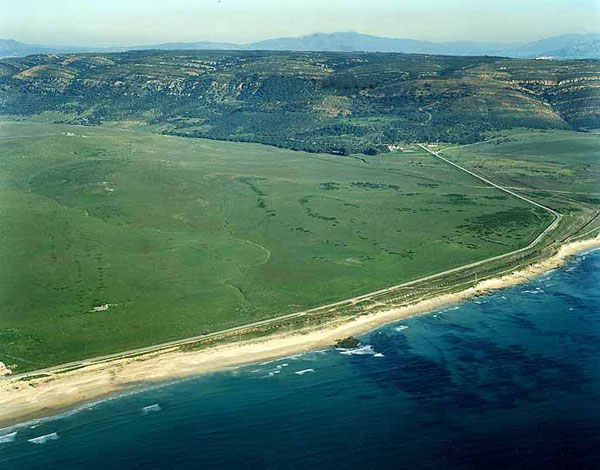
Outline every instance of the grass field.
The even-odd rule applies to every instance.
[[[504,133],[502,137],[482,143],[444,150],[445,155],[479,173],[545,202],[567,214],[596,210],[600,207],[600,133],[579,133],[555,130],[530,132],[516,131]]]
[[[552,220],[548,214],[460,172],[415,147],[407,153],[346,157],[295,152],[259,145],[180,138],[104,127],[84,127],[9,120],[0,122],[0,359],[22,371],[210,332],[339,300],[512,250],[530,242]],[[597,169],[596,157],[588,155],[586,140],[573,133],[561,133],[565,146],[543,148],[552,155],[540,162],[537,153],[518,149],[540,147],[522,139],[484,146],[485,161],[504,170],[515,155],[527,154],[527,164],[559,167],[588,194],[594,187],[587,164]],[[447,151],[480,166],[478,146]],[[583,148],[576,160],[569,160],[573,148]],[[108,311],[94,311],[94,307],[109,304]],[[525,184],[515,176],[515,184]]]

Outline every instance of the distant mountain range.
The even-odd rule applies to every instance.
[[[0,57],[20,57],[36,54],[99,52],[122,52],[130,50],[271,50],[346,52],[385,52],[467,56],[501,56],[519,58],[540,58],[571,59],[600,58],[600,34],[576,34],[557,36],[531,42],[498,43],[494,42],[474,42],[464,41],[439,43],[409,39],[380,37],[352,32],[341,32],[329,34],[315,34],[298,37],[283,37],[245,44],[211,42],[169,43],[152,45],[109,47],[50,46],[25,44],[9,39],[0,39]]]

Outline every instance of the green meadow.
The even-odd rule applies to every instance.
[[[506,132],[499,138],[476,144],[445,150],[444,155],[482,174],[517,190],[566,213],[574,213],[594,211],[600,207],[600,133],[594,132],[585,133],[559,130],[534,131],[524,132],[515,130],[511,132]]]
[[[548,214],[458,171],[416,147],[380,155],[340,156],[290,151],[257,144],[224,142],[170,136],[106,127],[87,127],[8,120],[0,122],[0,358],[17,372],[202,334],[333,302],[513,250],[528,244],[552,220]],[[528,152],[527,164],[565,167],[564,156],[570,153],[566,142],[564,152],[542,162]],[[505,164],[517,153],[490,145],[484,153]],[[589,191],[590,182],[583,182],[582,191]],[[93,310],[108,303],[108,310]],[[467,146],[460,155],[467,159]],[[577,168],[573,177],[582,177]]]

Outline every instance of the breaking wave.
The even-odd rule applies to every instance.
[[[153,412],[161,411],[162,409],[160,405],[158,404],[154,404],[152,405],[146,406],[142,408],[143,413],[146,414]]]
[[[351,349],[343,348],[336,348],[336,351],[339,351],[340,354],[347,355],[375,355],[376,353],[371,345],[366,345],[360,347]]]
[[[59,435],[55,432],[48,434],[37,437],[36,438],[28,439],[28,442],[35,444],[44,444],[49,441],[57,440],[59,439]]]
[[[0,444],[14,441],[17,433],[17,431],[14,432],[2,435],[0,435]]]
[[[442,313],[446,312],[453,311],[460,309],[462,307],[459,305],[455,306],[454,306],[443,309],[438,311],[437,313]],[[435,314],[434,316],[436,316]]]
[[[544,290],[538,287],[534,289],[536,290],[522,290],[521,293],[534,294],[540,294],[544,293]]]

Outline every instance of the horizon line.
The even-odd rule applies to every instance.
[[[437,41],[407,37],[380,36],[372,33],[365,33],[353,30],[337,31],[328,33],[319,31],[295,36],[274,36],[247,42],[235,42],[227,40],[202,39],[192,40],[182,40],[160,41],[152,43],[143,43],[91,45],[84,45],[37,42],[30,42],[25,40],[10,38],[0,38],[0,40],[12,41],[31,46],[49,47],[112,48],[140,47],[173,44],[215,43],[227,44],[235,46],[246,46],[270,40],[285,39],[300,39],[318,35],[329,36],[340,34],[354,34],[384,39],[397,40],[408,40],[436,44],[459,43],[478,43],[525,44],[553,38],[568,36],[581,36],[600,35],[600,32],[573,32],[547,36],[543,36],[530,40],[503,40],[501,39],[495,40],[461,39]]]

